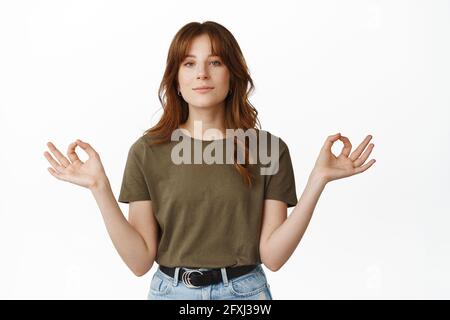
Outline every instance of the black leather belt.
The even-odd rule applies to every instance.
[[[222,279],[221,269],[213,269],[205,271],[201,271],[197,269],[187,270],[180,268],[179,273],[179,279],[181,278],[184,284],[189,287],[192,288],[214,284],[220,283]],[[244,265],[246,266],[227,267],[226,270],[227,278],[232,279],[245,274],[255,269],[258,265]],[[173,278],[175,271],[175,267],[167,267],[160,264],[159,268],[162,272]]]

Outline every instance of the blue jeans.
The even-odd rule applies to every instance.
[[[165,274],[158,268],[152,278],[147,298],[150,300],[272,300],[272,296],[269,283],[260,263],[255,269],[244,275],[228,280],[225,270],[225,268],[221,268],[222,278],[222,282],[197,288],[190,288],[186,286],[184,282],[180,280]],[[195,270],[205,271],[211,269],[200,268]],[[180,268],[175,269],[175,275],[178,275]],[[184,268],[188,270],[193,270],[191,269]]]

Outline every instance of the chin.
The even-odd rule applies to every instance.
[[[203,108],[210,108],[215,106],[221,103],[219,102],[221,101],[191,101],[193,102],[188,102],[192,107]]]

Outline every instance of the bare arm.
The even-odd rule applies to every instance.
[[[326,184],[322,179],[316,179],[313,175],[309,180],[299,201],[287,219],[287,207],[286,203],[276,200],[265,200],[263,215],[263,222],[260,243],[260,249],[261,261],[272,271],[278,271],[286,262],[295,250],[303,236],[308,226],[319,198]]]
[[[151,205],[151,201],[138,201],[130,203],[129,216],[129,221],[126,220],[113,194],[108,179],[101,182],[91,190],[101,212],[106,227],[110,237],[117,251],[123,260],[136,276],[142,276],[150,270],[155,260],[157,249],[157,229]]]
[[[150,200],[131,202],[129,212],[129,222],[124,216],[113,194],[98,153],[87,143],[78,140],[70,144],[67,152],[68,160],[50,141],[47,145],[57,161],[46,151],[44,155],[52,166],[47,169],[58,180],[66,181],[90,189],[98,205],[110,237],[116,249],[123,260],[136,276],[143,276],[152,266],[156,255],[157,241],[157,225],[154,217]],[[80,146],[90,156],[86,163],[81,161],[75,151],[76,146]]]
[[[374,159],[364,164],[373,149],[373,144],[367,146],[372,136],[368,135],[360,145],[350,154],[352,145],[347,137],[343,136],[339,134],[328,136],[311,173],[304,191],[297,204],[286,220],[287,208],[285,203],[275,200],[266,200],[263,212],[263,222],[260,243],[260,250],[261,260],[270,270],[275,271],[279,270],[292,254],[305,233],[319,199],[327,183],[331,181],[347,177],[361,173],[365,171],[375,163]],[[342,140],[345,145],[341,153],[337,158],[331,151],[332,144],[338,140]]]

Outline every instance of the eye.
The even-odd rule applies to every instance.
[[[211,63],[218,63],[214,65],[218,66],[222,64],[221,63],[219,60],[213,60],[215,61],[211,61]],[[184,63],[184,67],[185,66],[189,67],[187,66],[194,63],[192,62],[191,62]]]

